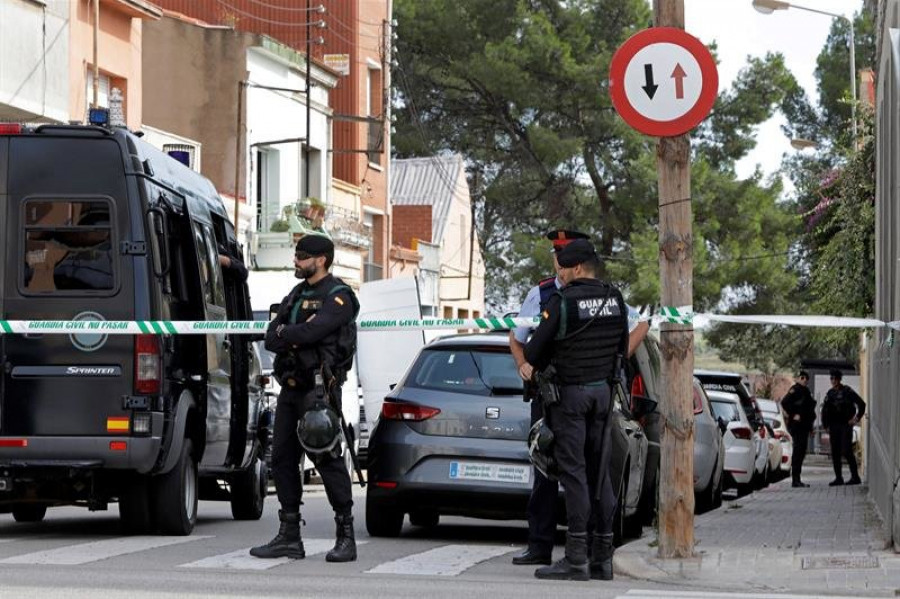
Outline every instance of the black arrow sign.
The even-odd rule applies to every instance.
[[[642,88],[651,100],[653,99],[656,92],[659,86],[654,84],[653,75],[653,68],[652,64],[644,64],[645,75],[645,79],[646,83]]]

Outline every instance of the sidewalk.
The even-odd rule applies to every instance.
[[[695,517],[695,557],[681,560],[660,560],[657,556],[655,532],[619,548],[614,556],[615,574],[670,585],[737,591],[757,591],[802,593],[825,596],[832,594],[890,597],[900,596],[900,555],[885,547],[881,522],[866,497],[867,486],[828,487],[834,473],[824,458],[812,455],[804,469],[804,482],[811,484],[809,488],[793,489],[789,478],[742,498],[726,500],[721,508]]]

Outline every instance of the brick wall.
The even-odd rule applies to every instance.
[[[393,205],[393,220],[392,243],[406,247],[411,247],[413,238],[429,242],[432,242],[432,206],[407,206]]]

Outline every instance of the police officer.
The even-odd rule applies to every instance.
[[[533,485],[527,508],[527,515],[529,526],[528,544],[524,551],[511,558],[514,565],[528,565],[551,564],[556,526],[556,507],[559,488],[558,481],[549,479],[537,469],[534,469]],[[542,404],[533,387],[529,385],[533,374],[533,367],[525,358],[523,349],[533,328],[525,326],[510,331],[510,347],[520,375],[530,390],[532,427],[543,415]],[[545,309],[550,297],[564,285],[558,275],[543,280],[530,289],[518,313],[518,317],[536,317]],[[649,322],[641,320],[640,314],[628,305],[629,335],[629,357],[634,351],[649,331]],[[549,232],[546,236],[552,243],[554,269],[558,272],[557,252],[576,239],[589,239],[586,234],[572,230],[557,229]]]
[[[555,440],[554,454],[564,492],[568,525],[564,559],[536,570],[535,576],[542,579],[589,580],[593,569],[598,579],[612,579],[612,525],[616,502],[608,472],[609,455],[605,423],[610,416],[611,400],[610,380],[617,375],[628,346],[627,309],[619,289],[596,279],[599,260],[590,242],[579,238],[557,252],[558,274],[565,286],[551,297],[542,315],[542,320],[525,349],[525,360],[541,371],[551,364],[555,370],[560,401],[546,406]],[[590,568],[588,562],[588,524],[593,509],[597,515]]]
[[[808,441],[816,417],[815,410],[816,403],[808,387],[809,374],[802,369],[798,374],[797,381],[781,400],[781,407],[787,415],[788,423],[788,430],[793,439],[792,476],[792,487],[799,488],[810,486],[801,480],[802,465],[807,451]]]
[[[827,393],[823,402],[822,415],[822,426],[828,428],[835,479],[828,486],[839,486],[845,484],[842,475],[842,455],[847,460],[851,476],[848,485],[857,485],[861,483],[856,460],[853,452],[852,443],[853,428],[860,420],[865,412],[866,405],[860,396],[851,388],[842,384],[842,371],[833,368],[830,372],[831,389]]]
[[[280,525],[278,534],[268,543],[251,549],[249,554],[262,558],[290,557],[301,560],[306,555],[300,534],[302,483],[298,466],[304,449],[298,436],[298,422],[301,432],[310,415],[319,416],[314,422],[333,423],[334,417],[321,417],[326,410],[316,388],[316,373],[335,368],[335,357],[341,353],[338,345],[341,329],[353,321],[358,304],[351,290],[328,272],[334,257],[334,245],[327,237],[310,233],[298,241],[294,260],[295,277],[303,279],[282,302],[266,333],[265,348],[276,353],[275,373],[283,384],[276,406],[272,459],[272,472],[281,509],[279,513]],[[335,455],[333,442],[328,445],[329,452],[309,455],[323,479],[327,497],[336,515],[336,544],[326,556],[328,562],[354,561],[357,557],[353,525],[351,481],[339,450]],[[332,391],[339,394],[339,385]]]

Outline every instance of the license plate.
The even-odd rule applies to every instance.
[[[450,462],[449,478],[456,480],[475,480],[519,484],[527,484],[531,482],[531,467],[527,465],[468,462]]]

